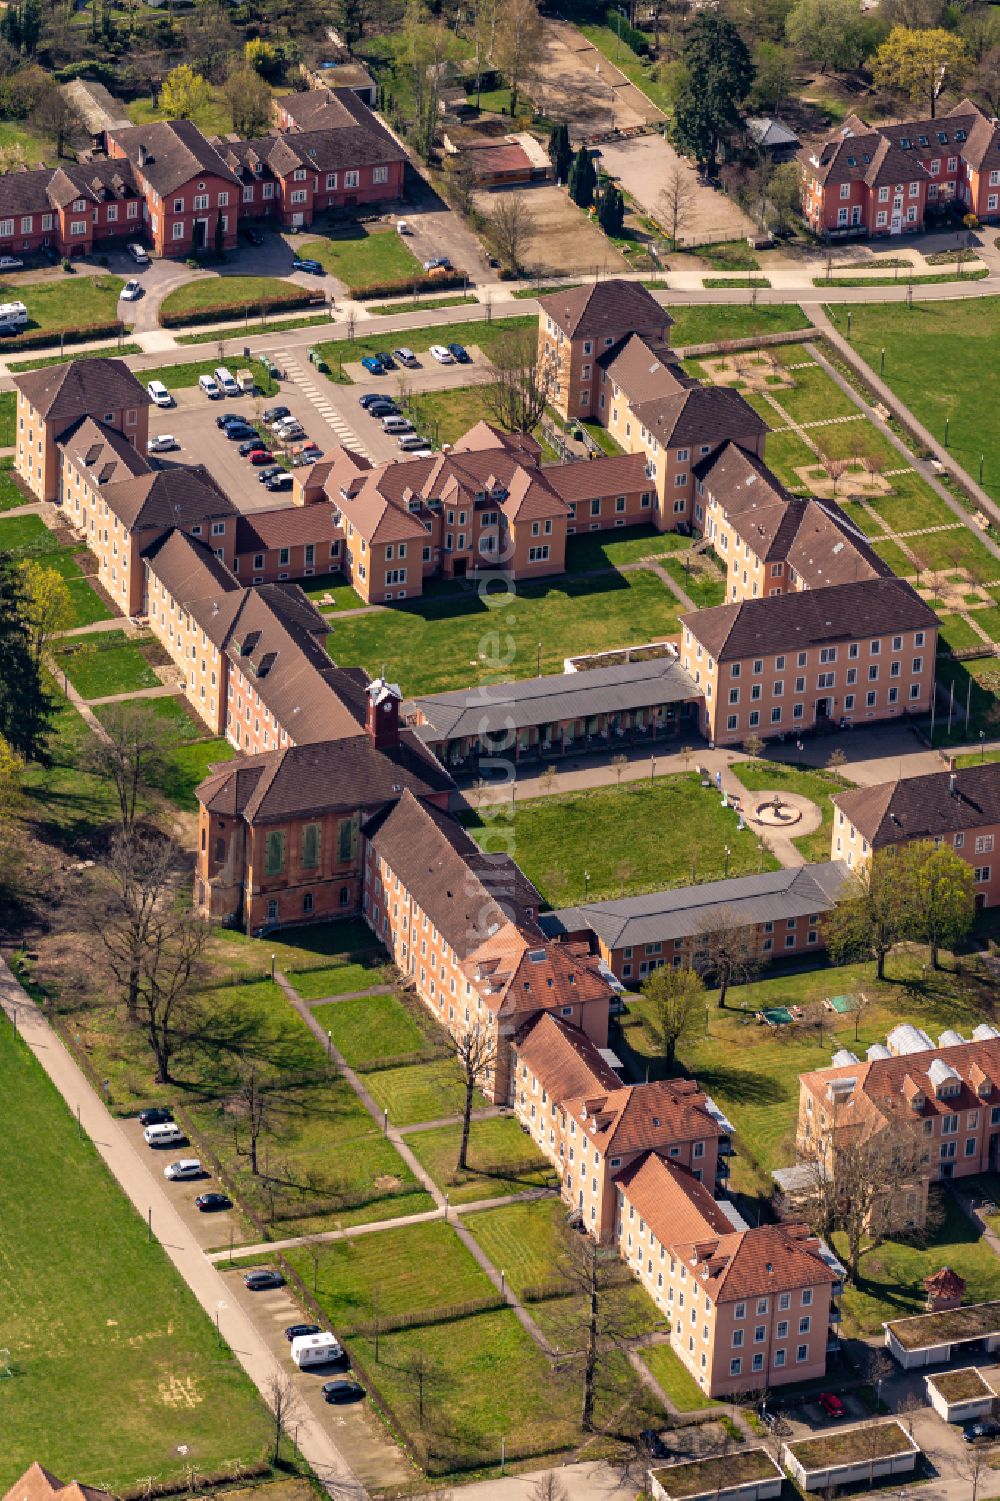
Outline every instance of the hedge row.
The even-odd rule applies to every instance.
[[[228,301],[177,313],[161,312],[160,319],[161,325],[169,328],[180,327],[203,323],[237,320],[244,313],[244,305]],[[269,298],[259,299],[248,305],[263,315],[276,313],[325,303],[325,298],[321,294],[302,288]]]
[[[372,283],[358,286],[353,289],[353,297],[358,300],[372,299],[387,296],[399,296],[407,293],[427,291],[445,291],[464,286],[468,280],[465,274],[457,270],[437,276],[423,273],[406,278]]]
[[[46,330],[40,329],[10,338],[4,338],[0,344],[0,353],[5,359],[8,354],[20,350],[59,345],[61,335],[64,344],[71,344],[106,338],[116,338],[123,326],[118,322],[89,325],[62,330]]]

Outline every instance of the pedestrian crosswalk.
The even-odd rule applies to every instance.
[[[311,403],[333,430],[342,445],[370,460],[372,456],[360,439],[329,400],[327,393],[288,351],[275,351],[273,359],[286,373],[286,380],[299,389],[304,397]]]

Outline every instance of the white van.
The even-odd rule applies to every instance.
[[[27,326],[28,321],[28,311],[26,305],[21,301],[12,301],[5,303],[0,303],[0,326],[7,328]]]
[[[199,387],[210,400],[221,399],[222,395],[222,391],[216,381],[212,376],[205,374],[200,377],[198,383]]]
[[[413,432],[413,424],[399,414],[383,417],[382,426],[385,433],[399,435]]]
[[[145,1128],[143,1133],[145,1141],[150,1147],[157,1148],[179,1144],[185,1140],[184,1134],[180,1127],[174,1122],[169,1122],[149,1126]]]
[[[291,1356],[293,1361],[300,1369],[336,1362],[342,1358],[343,1350],[334,1335],[328,1332],[318,1334],[298,1336],[291,1341]]]
[[[214,372],[214,378],[226,396],[236,396],[240,395],[240,389],[232,373],[225,367],[217,367]]]
[[[200,1159],[181,1159],[168,1165],[164,1170],[164,1176],[171,1180],[179,1181],[190,1179],[200,1178],[205,1175]]]

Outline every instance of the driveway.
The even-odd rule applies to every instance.
[[[620,141],[601,142],[600,165],[625,188],[645,210],[663,222],[666,212],[662,199],[667,183],[675,169],[679,169],[688,189],[688,205],[679,232],[679,240],[692,245],[713,240],[734,239],[757,233],[757,227],[732,199],[721,192],[700,182],[696,170],[687,159],[679,155],[665,138],[657,133]]]
[[[550,119],[566,121],[573,143],[613,127],[627,129],[658,124],[666,119],[663,112],[617,68],[600,53],[573,24],[559,20],[546,20],[543,24],[543,46],[531,92],[540,111]]]

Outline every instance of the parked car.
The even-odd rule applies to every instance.
[[[1000,1424],[993,1420],[981,1419],[963,1424],[962,1432],[964,1440],[969,1444],[973,1444],[983,1440],[993,1440],[1000,1436]]]
[[[264,424],[268,426],[272,426],[281,420],[291,415],[288,405],[277,405],[264,409],[261,419]]]
[[[23,269],[24,262],[16,257],[5,255],[0,257],[0,272],[5,272]]]
[[[245,1287],[251,1291],[256,1291],[274,1288],[279,1288],[285,1285],[285,1280],[281,1273],[273,1269],[261,1268],[256,1268],[245,1273],[243,1279]]]
[[[276,441],[280,443],[287,443],[298,442],[306,437],[305,430],[297,423],[275,431],[274,436]]]
[[[222,430],[226,430],[235,425],[252,426],[248,417],[244,414],[230,411],[222,413],[215,419],[217,428]]]
[[[450,260],[446,257],[433,257],[424,261],[423,265],[425,272],[430,272],[436,269],[440,269],[448,271],[452,269]]]
[[[403,452],[425,454],[431,451],[429,440],[414,432],[399,436],[398,445]]]
[[[273,461],[273,455],[268,449],[259,449],[250,453],[249,458],[251,465],[255,467],[270,465]]]
[[[278,492],[291,490],[292,486],[292,475],[282,470],[280,473],[274,475],[265,482],[265,489],[270,492]]]
[[[840,1398],[831,1392],[824,1392],[819,1395],[818,1400],[826,1415],[832,1418],[839,1419],[846,1416],[846,1407]]]
[[[432,345],[429,352],[437,362],[446,365],[454,363],[454,358],[449,349],[443,346],[437,345]]]
[[[376,356],[381,363],[383,371],[387,372],[396,369],[396,364],[391,354],[384,351],[377,351]]]
[[[127,252],[136,263],[141,266],[147,266],[151,262],[148,254],[143,246],[137,242],[130,242],[127,246]]]
[[[361,363],[363,368],[368,372],[374,375],[379,375],[385,373],[381,359],[372,355],[362,357]]]
[[[127,301],[133,301],[137,300],[141,297],[143,290],[140,283],[135,279],[129,279],[124,285],[120,293],[120,300]]]
[[[458,343],[450,343],[447,347],[456,363],[464,364],[471,363],[471,358],[464,346]]]
[[[232,1201],[225,1193],[210,1191],[197,1196],[194,1202],[197,1209],[201,1212],[215,1212],[227,1210],[232,1208]]]
[[[238,452],[241,457],[246,457],[254,452],[263,450],[263,440],[254,432],[252,437],[248,437],[245,441],[240,443]]]
[[[366,393],[359,398],[359,404],[364,409],[369,411],[373,404],[385,402],[389,399],[382,393]]]
[[[205,374],[199,377],[198,385],[202,392],[211,400],[221,399],[223,393],[216,381],[209,374]]]
[[[398,363],[408,368],[419,368],[419,362],[412,350],[406,347],[401,347],[392,351],[393,356]]]
[[[264,243],[264,235],[260,230],[251,225],[242,225],[240,228],[240,233],[244,239],[252,245],[259,246]]]
[[[183,1130],[171,1120],[146,1126],[143,1131],[144,1139],[149,1148],[158,1149],[182,1144],[186,1139]]]
[[[199,1178],[205,1175],[200,1159],[181,1159],[167,1165],[164,1169],[164,1176],[171,1180],[182,1180]]]
[[[214,370],[214,377],[219,386],[226,396],[237,396],[241,394],[237,383],[234,377],[227,367],[220,366]]]
[[[169,1123],[173,1121],[172,1111],[167,1107],[150,1107],[139,1112],[138,1119],[140,1124],[144,1127]]]
[[[412,433],[414,429],[412,423],[401,415],[390,415],[382,418],[382,427],[384,432],[391,435],[401,435],[405,433]]]
[[[368,409],[368,415],[374,418],[379,419],[389,416],[400,415],[400,410],[396,403],[390,399],[386,398],[371,405]]]
[[[669,1448],[662,1439],[658,1431],[650,1429],[644,1429],[640,1435],[641,1441],[652,1459],[661,1460],[668,1458],[671,1452]]]
[[[162,381],[154,380],[147,383],[147,392],[154,405],[165,408],[171,407],[174,403],[174,399]]]
[[[284,473],[282,466],[278,464],[273,463],[261,470],[257,476],[258,482],[264,484],[272,477]]]
[[[161,434],[150,438],[147,442],[147,452],[152,454],[179,449],[180,445],[175,436],[168,434]]]
[[[317,1334],[321,1332],[320,1326],[308,1323],[299,1323],[286,1327],[284,1331],[286,1338],[290,1344],[295,1338]]]
[[[351,1402],[364,1398],[365,1391],[358,1381],[351,1378],[342,1378],[325,1382],[321,1388],[324,1399],[327,1403],[336,1404]]]
[[[290,428],[301,427],[300,420],[292,414],[288,414],[276,419],[271,425],[272,430],[276,433],[280,433]]]
[[[235,423],[229,425],[224,429],[225,435],[230,441],[243,441],[251,438],[260,439],[253,427],[246,423]]]
[[[311,465],[317,462],[323,455],[323,451],[317,448],[313,449],[305,449],[301,451],[292,458],[293,467],[303,467]]]
[[[309,258],[304,258],[296,256],[293,260],[292,266],[293,270],[319,275],[325,274],[325,269],[319,261]]]

